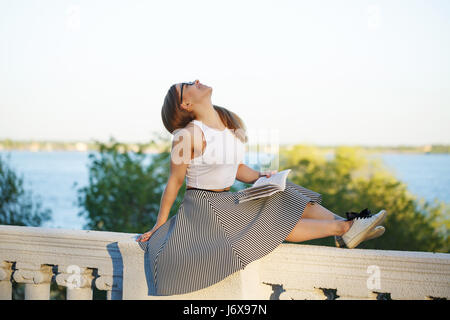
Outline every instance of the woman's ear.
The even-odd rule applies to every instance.
[[[183,102],[183,104],[179,106],[181,106],[181,108],[182,108],[186,111],[191,112],[192,110],[192,104],[189,102]]]
[[[188,110],[191,112],[193,109],[193,104],[189,101],[187,105]]]

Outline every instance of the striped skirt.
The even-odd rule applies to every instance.
[[[301,217],[308,202],[321,203],[322,195],[287,180],[285,190],[277,192],[270,196],[239,203],[237,201],[243,193],[239,191],[233,192],[227,191],[219,192],[197,189],[187,189],[176,214],[154,232],[147,242],[137,242],[145,252],[145,267],[150,296],[172,295],[183,294],[199,290],[215,284],[230,275],[245,268],[248,264],[270,253],[285,240]]]

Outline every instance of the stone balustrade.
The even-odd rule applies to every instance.
[[[332,247],[284,243],[268,255],[250,264],[244,269],[207,288],[187,294],[170,296],[149,296],[148,291],[144,253],[135,241],[136,234],[82,230],[72,230],[0,225],[0,300],[12,299],[12,281],[25,284],[25,299],[50,299],[50,286],[53,281],[66,288],[66,298],[70,300],[92,299],[94,288],[107,291],[107,299],[190,299],[194,300],[211,299],[237,300],[244,299],[441,299],[450,299],[450,254],[426,252],[358,249],[344,249]]]
[[[25,299],[49,299],[51,281],[55,281],[58,285],[66,287],[66,299],[92,299],[94,285],[98,290],[106,290],[108,299],[122,299],[122,281],[123,269],[122,256],[117,245],[118,242],[128,240],[135,235],[124,233],[104,232],[85,230],[72,230],[0,225],[0,299],[11,299],[11,281],[25,284]]]

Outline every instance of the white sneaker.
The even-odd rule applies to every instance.
[[[385,230],[385,227],[383,226],[378,225],[375,227],[365,235],[367,237],[362,240],[365,241],[377,238],[384,234]],[[346,246],[341,236],[334,236],[335,240],[335,246],[341,248],[346,248]]]
[[[374,215],[357,217],[353,219],[353,223],[349,230],[344,234],[343,233],[342,238],[347,248],[354,248],[367,238],[367,234],[372,231],[373,228],[382,223],[385,218],[386,214],[386,210],[381,210],[380,212]]]

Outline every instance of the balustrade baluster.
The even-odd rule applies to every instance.
[[[0,261],[0,300],[11,300],[12,298],[12,285],[11,281],[12,267],[12,263],[4,261]]]
[[[66,300],[92,300],[93,296],[93,289],[92,285],[94,277],[93,273],[93,269],[86,268],[75,265],[58,265],[58,273],[56,277],[56,281],[58,285],[66,287]]]
[[[50,300],[50,285],[52,278],[53,274],[52,270],[52,266],[39,264],[29,263],[16,262],[15,269],[13,275],[14,280],[19,283],[25,283],[25,300]]]
[[[95,280],[95,284],[98,290],[106,290],[107,292],[107,300],[118,299],[122,299],[122,277],[114,277],[111,275],[101,275]]]

